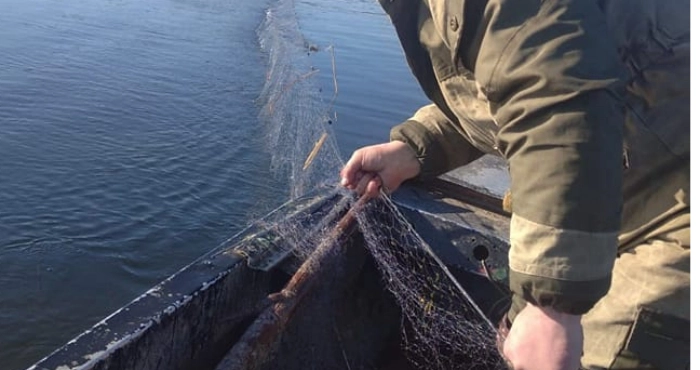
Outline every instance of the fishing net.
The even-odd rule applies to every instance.
[[[282,0],[267,11],[265,20],[259,28],[258,33],[261,46],[268,56],[268,71],[265,84],[258,100],[261,107],[260,117],[266,128],[268,148],[271,154],[271,169],[274,176],[289,180],[291,199],[302,196],[314,188],[333,181],[342,162],[331,128],[332,120],[329,114],[330,102],[325,102],[316,78],[320,70],[310,64],[308,54],[320,51],[304,39],[300,30],[294,11],[294,3],[290,0]]]
[[[384,197],[380,202],[369,203],[357,219],[368,248],[379,267],[385,287],[392,293],[402,311],[403,340],[407,357],[418,367],[434,369],[491,369],[506,368],[497,348],[495,329],[484,313],[431,249],[411,227],[398,209]]]
[[[354,295],[349,285],[338,288],[349,269],[362,270],[362,264],[353,264],[348,256],[363,248],[368,252],[368,263],[376,268],[378,281],[359,285],[365,289],[380,289],[391,294],[398,310],[396,318],[407,367],[426,369],[492,369],[507,368],[496,347],[496,332],[491,322],[426,243],[386,195],[358,205],[357,196],[338,187],[338,173],[343,164],[332,130],[333,102],[338,92],[333,48],[313,46],[303,38],[295,13],[295,3],[291,0],[279,0],[269,9],[258,31],[261,47],[268,59],[269,66],[264,88],[259,98],[261,122],[266,126],[274,176],[290,179],[290,200],[300,199],[324,188],[334,190],[327,192],[325,206],[310,212],[289,212],[284,217],[263,219],[267,232],[255,236],[258,242],[245,244],[240,253],[248,256],[251,265],[267,259],[260,257],[266,254],[294,254],[308,273],[323,276],[313,287],[313,295],[298,305],[316,305],[318,309],[332,305],[337,294]],[[314,354],[324,351],[340,351],[343,355],[342,368],[354,369],[382,367],[353,357],[357,346],[382,346],[371,338],[352,344],[339,333],[337,323],[328,316],[318,315],[299,319],[303,325],[314,327],[313,338],[333,338],[294,344],[302,347],[308,368],[336,368],[320,362]],[[346,305],[333,310],[361,311],[364,307],[379,303],[363,302],[358,298],[344,301]],[[331,93],[323,94],[319,87],[319,75],[330,76],[334,86]],[[327,53],[328,65],[312,67],[309,53]],[[338,223],[352,214],[353,223],[339,230]]]

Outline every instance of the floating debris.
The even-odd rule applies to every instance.
[[[309,155],[306,160],[303,167],[303,170],[306,170],[310,165],[319,152],[321,148],[326,140],[328,135],[327,132],[324,132],[321,137],[315,144]]]

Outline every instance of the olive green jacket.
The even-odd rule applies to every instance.
[[[414,149],[421,164],[421,176],[435,176],[465,164],[486,153],[501,155],[508,160],[511,179],[512,207],[510,265],[510,284],[515,304],[523,305],[523,300],[542,306],[551,306],[563,312],[585,314],[609,289],[613,264],[619,250],[621,233],[639,236],[642,225],[648,225],[660,215],[688,205],[684,192],[678,199],[678,190],[689,193],[688,82],[677,91],[675,126],[647,134],[646,126],[652,105],[666,106],[647,96],[650,90],[643,85],[635,100],[627,97],[637,78],[644,75],[651,51],[624,49],[640,39],[650,46],[650,38],[658,35],[639,34],[637,27],[648,19],[628,19],[632,9],[657,6],[654,0],[600,1],[521,0],[379,0],[396,29],[411,70],[433,104],[419,109],[412,118],[391,130],[391,139],[404,141]],[[661,47],[652,50],[673,51],[689,33],[682,23]],[[645,184],[653,174],[662,182],[672,176],[674,185],[661,192]],[[650,159],[631,169],[630,153],[637,151]],[[651,193],[664,198],[652,207],[638,199]],[[645,14],[659,15],[655,7]],[[681,63],[681,75],[690,69]],[[634,115],[633,103],[639,108]]]

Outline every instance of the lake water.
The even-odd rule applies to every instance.
[[[256,31],[270,3],[256,0],[92,0],[4,0],[0,14],[0,369],[22,370],[246,226],[250,221],[287,198],[288,184],[270,177],[270,154],[264,144],[264,131],[259,123],[257,98],[265,80],[267,59],[261,51]],[[307,41],[321,49],[334,46],[339,93],[333,107],[338,117],[333,127],[344,159],[358,146],[386,141],[390,127],[404,119],[426,101],[409,72],[389,21],[374,0],[309,0],[295,2],[298,19]],[[317,80],[326,95],[332,90],[329,52],[310,54],[310,62],[321,70]]]

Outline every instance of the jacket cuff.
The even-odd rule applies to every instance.
[[[550,307],[559,312],[575,315],[582,315],[588,312],[609,290],[611,282],[611,274],[600,279],[591,281],[570,281],[547,278],[520,273],[510,270],[510,288],[514,295],[508,317],[511,323],[527,302],[540,307]]]
[[[617,254],[617,232],[592,232],[560,228],[542,224],[524,218],[516,213],[511,216],[509,263],[510,271],[510,289],[516,295],[514,309],[520,304],[524,305],[522,301],[531,303],[537,306],[548,306],[560,312],[579,315],[585,313],[593,307],[597,301],[605,295],[610,287],[612,270]]]
[[[448,171],[449,158],[447,156],[438,144],[440,137],[438,137],[425,128],[420,122],[412,120],[408,120],[403,123],[392,128],[390,134],[390,141],[401,141],[407,144],[413,149],[420,164],[420,172],[418,177],[423,179],[436,177]]]

